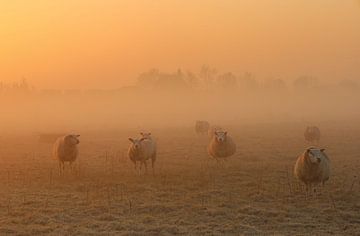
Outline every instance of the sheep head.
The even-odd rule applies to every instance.
[[[129,141],[132,142],[132,145],[134,149],[140,149],[141,145],[141,142],[147,138],[136,139],[130,138],[129,137]]]
[[[215,136],[215,140],[219,143],[222,143],[226,141],[227,134],[226,130],[225,132],[221,131],[216,131],[214,132]]]
[[[151,139],[151,132],[141,132],[140,135],[144,138]]]
[[[76,135],[73,134],[65,136],[65,143],[68,145],[74,146],[80,143],[79,139],[77,139],[81,136],[80,135]]]
[[[320,163],[322,158],[321,157],[323,156],[325,149],[312,148],[308,148],[305,153],[305,158],[312,164],[318,164]]]

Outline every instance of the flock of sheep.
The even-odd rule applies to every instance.
[[[312,187],[320,183],[324,185],[330,176],[330,160],[326,154],[325,149],[321,149],[314,147],[310,147],[305,150],[304,153],[299,156],[295,164],[294,171],[295,176],[306,185],[307,191],[311,190]],[[217,160],[220,159],[226,158],[233,155],[236,151],[236,145],[231,137],[219,126],[212,126],[206,121],[196,121],[195,128],[196,133],[202,135],[207,133],[210,139],[210,142],[208,146],[208,153]],[[304,133],[305,140],[311,143],[315,143],[318,145],[320,141],[320,129],[315,126],[308,126]]]
[[[295,176],[306,185],[307,190],[320,183],[323,184],[330,178],[330,160],[323,150],[315,147],[309,147],[298,158],[295,164],[294,171]],[[236,150],[236,144],[228,133],[218,126],[212,126],[206,121],[196,121],[195,128],[196,133],[200,135],[208,135],[210,139],[207,150],[209,155],[218,161],[223,160],[235,154]],[[151,160],[153,174],[154,174],[155,164],[157,153],[157,145],[155,140],[150,133],[140,132],[141,138],[129,138],[130,144],[128,150],[128,157],[134,164],[136,170],[140,173],[143,165],[147,174],[147,161]],[[61,176],[64,172],[65,162],[69,163],[71,168],[72,164],[76,159],[78,155],[79,135],[70,134],[59,137],[55,142],[53,150],[53,155],[59,162],[59,172]],[[306,141],[319,144],[320,139],[320,131],[318,127],[313,126],[306,129],[304,135]]]

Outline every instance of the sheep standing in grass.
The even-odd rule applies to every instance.
[[[324,184],[329,179],[330,175],[330,160],[326,154],[324,149],[320,149],[311,147],[309,148],[301,155],[298,158],[295,165],[294,172],[295,176],[306,185],[307,193],[314,186],[320,183]]]
[[[197,122],[196,120],[195,127],[195,132],[200,135],[202,135],[207,133],[210,126],[209,122],[205,121],[202,121],[198,120]]]
[[[226,158],[233,155],[236,151],[236,145],[233,140],[228,134],[227,136],[227,132],[221,131],[216,131],[208,146],[208,153],[217,160]]]
[[[212,126],[208,129],[208,136],[210,139],[211,140],[215,134],[215,132],[219,131],[223,131],[223,129],[219,126],[214,125]]]
[[[153,173],[154,175],[155,168],[155,164],[157,153],[157,144],[155,140],[151,134],[150,132],[140,132],[141,136],[146,139],[145,142],[148,142],[152,144],[150,146],[150,144],[148,145],[150,150],[150,154],[152,163],[152,167]]]
[[[129,138],[129,139],[131,143],[128,150],[128,156],[130,160],[134,163],[135,169],[136,170],[138,170],[140,175],[142,167],[144,164],[146,173],[147,173],[147,160],[151,159],[152,163],[152,167],[153,173],[154,175],[154,168],[156,157],[156,149],[154,149],[154,145],[153,140],[151,140],[145,137],[140,138],[142,139],[137,139]],[[139,169],[139,171],[137,167],[137,165],[138,161],[140,164]]]
[[[315,143],[319,144],[320,140],[321,133],[319,128],[315,126],[308,126],[305,131],[304,134],[304,136],[305,140],[311,143],[317,142]]]
[[[61,176],[64,172],[65,168],[65,162],[69,162],[70,166],[70,168],[72,168],[72,164],[76,159],[78,155],[78,146],[77,146],[80,142],[78,138],[81,135],[66,135],[61,137],[60,137],[55,141],[53,149],[53,155],[59,162],[59,173]]]

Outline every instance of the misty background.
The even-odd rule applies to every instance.
[[[137,79],[136,85],[110,89],[69,89],[65,90],[55,89],[38,89],[25,79],[12,84],[0,83],[0,103],[2,112],[0,125],[2,133],[11,132],[48,132],[120,129],[125,127],[139,129],[150,129],[157,127],[193,126],[195,120],[208,120],[213,124],[229,126],[236,126],[245,124],[294,122],[306,125],[330,122],[357,123],[360,117],[359,102],[359,94],[360,88],[357,81],[346,79],[333,83],[328,83],[311,76],[300,76],[291,82],[278,78],[258,79],[250,72],[238,75],[230,72],[223,73],[208,65],[204,65],[198,72],[184,71],[180,69],[171,73],[167,73],[154,69],[141,73]]]
[[[113,129],[126,126],[141,129],[150,129],[156,126],[164,127],[182,125],[190,126],[198,119],[209,120],[211,124],[228,125],[262,122],[299,122],[304,125],[328,122],[359,121],[360,43],[360,6],[357,0],[328,0],[306,1],[301,0],[285,1],[281,0],[235,1],[206,0],[188,1],[176,0],[136,1],[130,0],[84,1],[49,1],[45,0],[31,1],[14,0],[0,2],[0,24],[1,28],[0,61],[0,132],[37,132],[76,131],[80,129]]]
[[[256,75],[257,79],[280,78],[289,83],[300,75],[309,75],[331,83],[344,79],[358,80],[360,76],[359,68],[360,46],[360,6],[358,0],[320,0],[312,1],[294,0],[290,1],[278,0],[198,0],[194,1],[172,0],[111,0],[101,1],[95,0],[33,1],[14,0],[0,2],[0,53],[0,80],[10,83],[25,77],[37,88],[48,89],[113,89],[136,84],[136,79],[139,74],[152,68],[157,68],[170,74],[179,69],[197,72],[203,64],[212,65],[222,72],[231,72],[239,76],[247,71]]]

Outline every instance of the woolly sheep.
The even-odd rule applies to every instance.
[[[319,143],[321,134],[319,128],[315,126],[308,126],[305,131],[304,134],[304,136],[305,140],[311,143],[315,142]]]
[[[301,181],[305,184],[308,190],[313,186],[319,183],[325,184],[325,182],[329,179],[330,175],[330,164],[331,164],[330,160],[326,154],[324,149],[315,148],[310,146],[302,155],[300,155],[297,160],[294,169],[294,175]]]
[[[63,136],[58,138],[55,142],[53,148],[53,155],[59,162],[59,174],[62,175],[65,169],[65,162],[69,162],[71,168],[73,162],[77,159],[78,153],[78,146],[77,146],[80,142],[78,138],[79,138],[80,135],[75,135],[71,134],[69,135],[65,135]]]
[[[202,135],[207,133],[210,126],[210,124],[206,121],[202,121],[198,120],[197,122],[196,120],[195,127],[195,132],[198,134]]]
[[[213,157],[218,160],[220,158],[226,158],[233,155],[236,151],[236,145],[231,137],[224,131],[216,131],[208,146],[208,153]]]
[[[157,144],[155,140],[150,132],[141,132],[140,135],[144,138],[146,138],[146,141],[151,143],[151,145],[149,145],[150,149],[152,164],[152,168],[154,173],[154,165],[156,160],[157,152]]]
[[[135,170],[137,170],[137,162],[140,162],[139,173],[140,174],[142,167],[144,164],[146,173],[147,173],[147,160],[151,159],[152,163],[152,170],[154,175],[155,162],[156,160],[156,145],[152,138],[150,139],[146,137],[143,137],[139,139],[128,138],[131,143],[128,150],[128,156],[130,160],[134,163]]]

